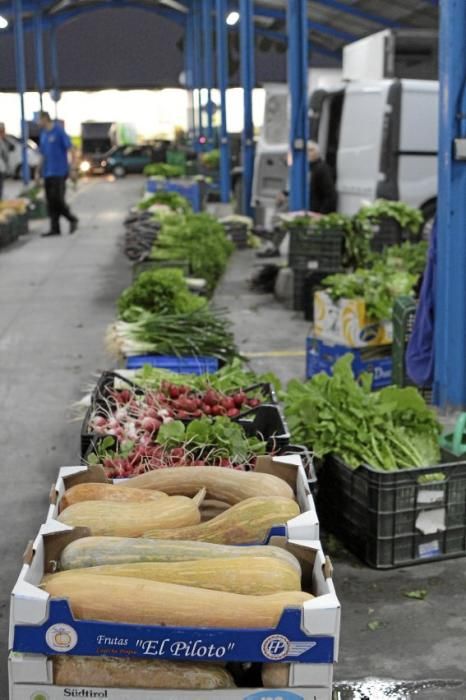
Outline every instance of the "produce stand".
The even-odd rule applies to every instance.
[[[194,212],[200,212],[203,208],[204,189],[203,184],[199,181],[181,178],[176,180],[167,180],[155,177],[150,177],[147,182],[146,187],[147,192],[152,194],[161,191],[176,192],[186,198],[191,205]]]

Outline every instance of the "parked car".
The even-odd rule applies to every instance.
[[[17,179],[21,178],[22,158],[22,143],[20,139],[12,135],[8,134],[5,136],[8,145],[9,153],[8,175]],[[40,160],[40,152],[36,143],[32,140],[28,140],[28,146],[27,150],[29,167],[31,171],[31,176],[34,176],[36,168],[39,166]]]
[[[82,173],[91,174],[111,173],[117,177],[123,177],[127,174],[134,173],[142,173],[145,166],[151,163],[165,162],[167,149],[169,145],[169,141],[160,141],[152,145],[127,145],[115,146],[103,156],[82,161],[80,168]]]

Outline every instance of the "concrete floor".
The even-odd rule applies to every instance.
[[[79,398],[95,372],[109,367],[110,362],[105,353],[103,337],[106,325],[114,318],[115,300],[121,291],[130,281],[130,266],[120,251],[119,244],[125,212],[138,196],[142,186],[141,178],[128,178],[114,183],[93,181],[81,184],[77,193],[70,196],[71,206],[80,218],[80,229],[74,236],[64,235],[60,238],[42,239],[37,233],[47,229],[47,221],[33,223],[33,232],[11,247],[0,251],[0,402],[3,418],[0,425],[0,446],[2,481],[0,492],[0,512],[3,535],[0,546],[0,645],[2,662],[0,666],[0,700],[7,698],[7,671],[6,667],[9,593],[19,572],[23,551],[45,517],[49,490],[60,465],[79,463],[79,425],[71,420],[71,404]]]
[[[337,700],[415,700],[466,700],[466,558],[387,571],[371,570],[345,551],[333,537],[325,544],[334,564],[334,579],[342,606],[342,627],[340,659],[335,672]],[[296,354],[304,350],[309,324],[302,320],[302,315],[286,310],[272,295],[251,293],[247,280],[256,269],[257,259],[248,251],[237,251],[216,295],[217,304],[229,309],[239,346],[243,353],[253,355],[252,364],[257,371],[274,371],[285,384],[292,377],[305,378],[305,358]],[[342,682],[374,677],[406,682],[401,684],[373,682],[364,685]],[[423,601],[406,598],[402,593],[425,588],[429,592]],[[433,684],[405,683],[432,679],[441,681]],[[379,627],[373,631],[367,625],[375,620]]]
[[[94,373],[112,365],[103,347],[104,328],[114,317],[115,299],[130,280],[130,267],[118,248],[125,209],[137,198],[142,182],[137,177],[116,182],[93,181],[82,184],[71,202],[82,222],[78,235],[43,240],[36,234],[43,226],[34,225],[34,232],[14,246],[0,252],[0,396],[4,419],[0,426],[3,487],[0,492],[0,511],[3,536],[0,548],[0,642],[3,662],[0,666],[0,700],[7,698],[6,662],[9,593],[20,568],[21,554],[45,516],[49,488],[60,466],[78,461],[78,425],[71,421],[71,404],[78,399]],[[337,666],[335,700],[466,700],[466,607],[465,602],[466,560],[462,559],[386,572],[369,570],[332,542],[330,549],[335,569],[335,580],[343,611],[340,662]],[[241,351],[253,354],[252,365],[259,371],[275,371],[283,381],[304,376],[304,342],[309,326],[298,315],[284,309],[272,296],[250,293],[247,282],[256,260],[250,251],[236,252],[216,296],[217,305],[228,307]],[[426,587],[429,596],[423,601],[406,599],[402,592]],[[374,676],[404,683],[359,682],[355,680]],[[367,623],[377,620],[381,625],[372,632]],[[436,684],[424,683],[432,679],[441,679]]]

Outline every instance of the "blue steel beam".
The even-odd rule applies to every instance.
[[[309,209],[309,189],[308,185],[309,169],[307,154],[308,126],[308,110],[307,105],[308,83],[308,35],[306,23],[307,11],[307,0],[289,0],[287,10],[287,23],[289,39],[288,46],[288,81],[290,93],[291,112],[290,117],[290,142],[291,164],[289,170],[290,205],[291,211],[305,210]]]
[[[243,187],[243,198],[242,209],[244,214],[251,215],[252,211],[251,203],[254,163],[254,135],[252,103],[252,95],[255,84],[255,75],[254,54],[255,50],[254,41],[253,0],[240,0],[239,4],[240,18],[240,74],[243,93],[244,126],[242,137]]]
[[[440,101],[438,221],[435,327],[435,371],[434,388],[436,401],[442,406],[449,405],[464,409],[466,403],[466,160],[455,159],[454,141],[458,138],[466,140],[466,3],[462,0],[440,0]]]
[[[193,66],[194,78],[194,84],[196,91],[196,100],[195,100],[197,116],[197,137],[195,143],[195,151],[203,150],[203,144],[205,137],[204,131],[203,114],[201,95],[201,90],[203,79],[203,73],[202,69],[203,61],[202,30],[202,25],[201,8],[199,0],[193,0],[193,17],[194,57],[194,62]]]
[[[229,202],[231,186],[230,167],[230,148],[227,125],[226,93],[228,86],[228,29],[226,24],[227,8],[226,0],[216,0],[216,34],[217,42],[216,46],[217,62],[217,82],[220,95],[220,112],[221,116],[220,135],[220,192],[221,202],[225,203]]]
[[[14,19],[15,51],[15,62],[17,89],[20,97],[21,125],[22,157],[22,165],[21,169],[23,184],[28,185],[30,178],[30,174],[27,145],[28,137],[28,127],[25,114],[24,94],[26,90],[26,75],[24,45],[24,38],[22,12],[22,0],[13,0]]]
[[[213,37],[212,0],[203,0],[201,11],[202,21],[203,49],[203,64],[204,70],[203,74],[204,86],[207,91],[207,104],[206,108],[207,120],[207,126],[206,133],[207,139],[206,148],[210,151],[213,147],[213,106],[212,99],[213,77]]]
[[[35,57],[36,81],[36,85],[39,95],[39,103],[40,111],[43,111],[43,94],[45,90],[45,77],[44,60],[43,39],[43,35],[42,12],[40,8],[36,12],[34,18],[34,35]]]
[[[196,113],[194,103],[194,41],[193,18],[192,8],[190,9],[186,19],[185,36],[185,64],[186,86],[188,93],[188,108],[189,112],[188,119],[188,133],[189,139],[192,145],[196,140]]]
[[[316,4],[320,4],[341,12],[352,15],[361,19],[390,28],[400,28],[402,25],[398,22],[387,18],[381,15],[361,9],[353,5],[349,5],[339,0],[313,0]]]
[[[308,19],[306,12],[306,17],[303,22],[308,24],[308,29],[340,39],[348,43],[361,38],[354,34]],[[254,16],[263,17],[282,20],[286,19],[286,12],[280,9],[256,5],[254,7]]]
[[[309,52],[313,52],[321,54],[338,61],[341,61],[342,57],[342,52],[339,50],[335,50],[327,49],[309,41],[308,44]],[[288,44],[288,36],[284,33],[257,27],[256,28],[255,32],[259,35]]]

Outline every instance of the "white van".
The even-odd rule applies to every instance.
[[[8,158],[8,175],[16,179],[20,179],[22,167],[22,141],[18,138],[8,133],[5,138],[8,148],[9,153]],[[32,140],[28,140],[27,145],[27,157],[31,173],[31,177],[33,177],[40,162],[40,152],[36,143]]]
[[[354,214],[364,202],[380,198],[403,201],[422,210],[428,220],[435,214],[437,189],[438,114],[439,92],[438,82],[423,80],[383,80],[379,81],[358,81],[349,83],[345,88],[339,133],[336,163],[336,177],[339,211],[348,214]],[[326,124],[321,115],[319,130],[319,140],[325,140]],[[328,147],[327,142],[324,147],[324,158]]]

